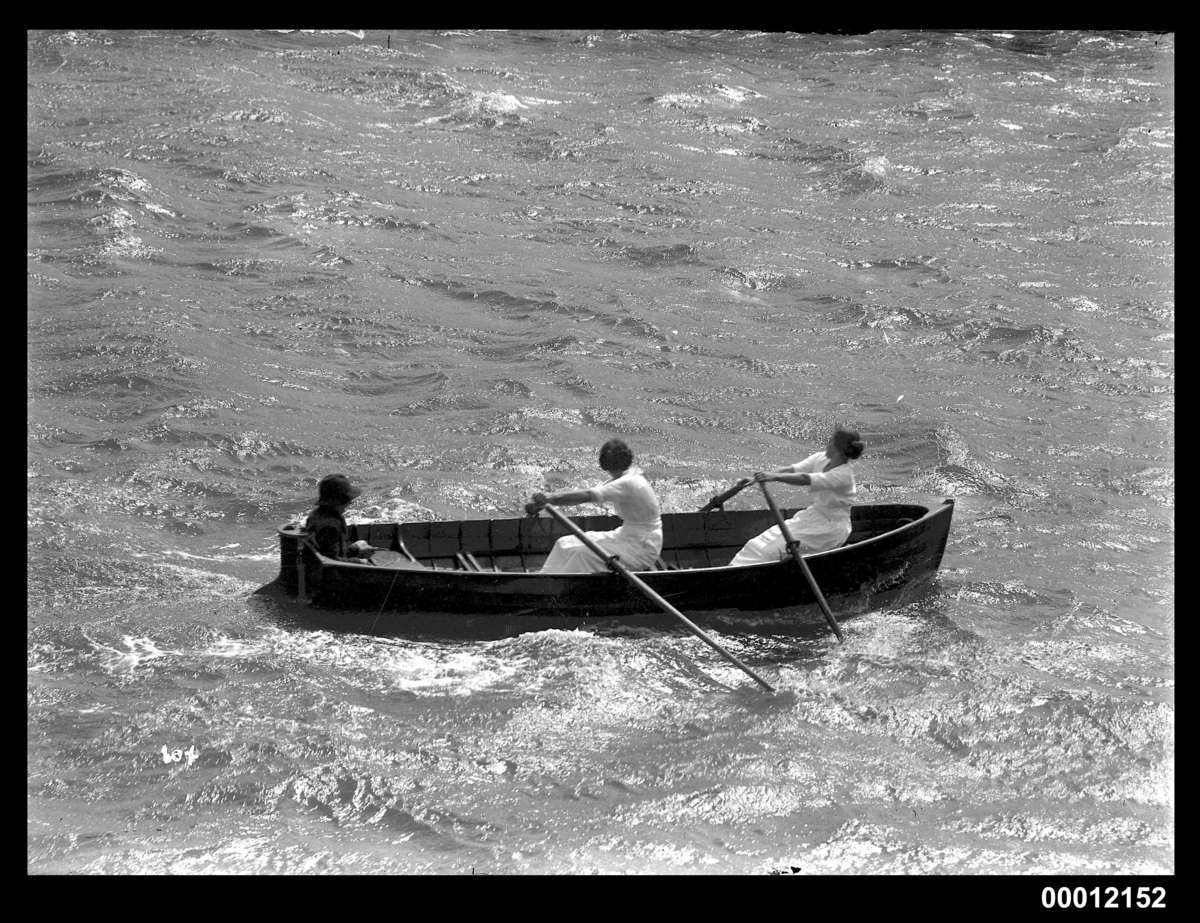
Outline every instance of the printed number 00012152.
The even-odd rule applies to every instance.
[[[1079,909],[1090,907],[1101,909],[1166,909],[1166,888],[1161,886],[1139,887],[1096,886],[1091,888],[1079,887],[1064,887],[1046,887],[1042,889],[1042,906],[1048,909]]]

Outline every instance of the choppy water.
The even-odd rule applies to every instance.
[[[28,33],[28,790],[28,867],[31,872],[840,873],[1170,873],[1174,871],[1174,36],[1136,33],[875,33],[853,37],[744,33],[78,32]],[[862,501],[956,497],[958,509],[940,580],[922,600],[847,621],[847,640],[716,633],[719,640],[784,691],[772,700],[690,635],[551,631],[487,642],[408,640],[293,630],[251,592],[277,572],[274,528],[306,512],[321,474],[341,469],[363,483],[359,519],[507,517],[535,489],[593,482],[596,446],[614,433],[627,437],[669,511],[694,509],[738,475],[807,456],[839,420],[859,425],[869,445],[859,465]]]

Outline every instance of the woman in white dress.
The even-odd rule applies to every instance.
[[[778,469],[772,473],[755,473],[753,480],[761,483],[774,482],[809,487],[811,503],[787,521],[789,532],[804,554],[836,548],[843,544],[851,532],[850,511],[856,491],[854,471],[850,462],[862,455],[864,445],[857,431],[838,427],[823,450],[795,464]],[[730,565],[744,565],[778,561],[788,553],[780,528],[776,525],[747,542],[731,561]]]
[[[611,505],[623,522],[619,528],[609,531],[586,532],[588,536],[608,553],[619,555],[622,563],[631,570],[649,570],[661,551],[663,537],[660,504],[652,488],[639,468],[633,466],[633,453],[621,439],[611,439],[602,446],[599,456],[600,467],[611,476],[609,480],[591,488],[554,494],[534,493],[525,508],[530,515],[536,514],[544,504],[569,505],[591,502]],[[607,570],[605,563],[575,536],[565,536],[557,540],[541,569],[540,573],[583,573]]]

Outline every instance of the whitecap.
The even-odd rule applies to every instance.
[[[869,158],[862,164],[861,170],[877,176],[885,176],[891,165],[886,156],[880,156]]]
[[[751,98],[763,98],[761,93],[742,87],[733,87],[722,84],[716,84],[714,87],[718,94],[734,102],[739,103]]]
[[[667,94],[655,98],[654,102],[660,105],[668,107],[687,108],[693,108],[702,105],[705,101],[703,98],[688,94],[679,93],[675,94]]]
[[[95,640],[84,632],[84,636],[96,653],[103,669],[111,673],[131,673],[138,667],[148,662],[166,657],[179,655],[179,651],[160,648],[152,638],[124,635],[122,641],[125,646],[124,650]]]
[[[480,110],[508,113],[529,107],[516,96],[498,91],[492,91],[485,93],[473,93],[470,101],[472,106]]]

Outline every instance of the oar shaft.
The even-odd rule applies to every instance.
[[[753,479],[743,479],[722,493],[711,498],[699,511],[703,513],[722,508],[724,503],[743,490],[744,488],[753,483]]]
[[[770,692],[775,692],[774,688],[687,618],[659,594],[622,564],[616,555],[608,554],[581,529],[553,505],[547,503],[542,507],[579,539],[611,569],[624,578],[644,595],[665,611],[679,620],[694,634]]]
[[[822,592],[798,547],[794,542],[786,522],[781,512],[767,488],[765,483],[760,481],[759,485],[766,501],[777,521],[783,538],[786,544],[809,586],[828,623],[840,642],[844,640],[844,636]]]

